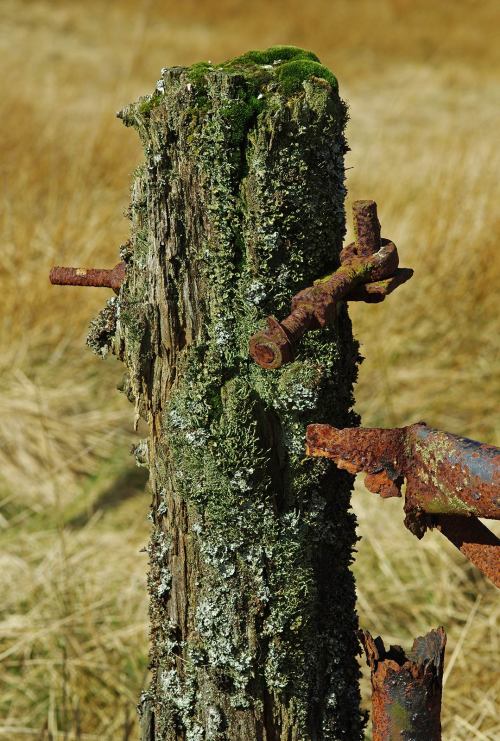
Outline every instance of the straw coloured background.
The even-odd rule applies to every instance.
[[[255,1],[204,0],[177,2],[3,0],[0,6],[2,134],[0,141],[1,194],[0,519],[0,735],[9,739],[136,739],[135,703],[147,679],[147,607],[145,586],[148,496],[145,471],[135,467],[127,451],[137,439],[131,428],[133,409],[115,389],[122,376],[117,360],[99,361],[84,346],[87,324],[105,302],[107,291],[49,287],[47,275],[51,264],[112,267],[129,228],[125,217],[131,172],[141,158],[137,136],[115,119],[115,111],[153,88],[161,67],[209,59],[218,62],[251,49],[284,43],[313,49],[339,78],[341,93],[350,106],[348,173],[349,200],[371,197],[378,202],[383,234],[396,241],[403,265],[415,267],[415,278],[380,306],[353,305],[351,312],[364,357],[357,392],[357,407],[366,426],[399,426],[423,419],[431,425],[500,445],[498,284],[500,271],[497,114],[500,98],[494,1],[378,0]],[[407,645],[415,636],[443,623],[448,633],[443,719],[445,740],[499,739],[500,725],[495,713],[499,609],[494,588],[437,534],[427,534],[421,544],[402,528],[401,501],[380,501],[358,482],[353,500],[361,537],[356,565],[361,625],[389,641]]]

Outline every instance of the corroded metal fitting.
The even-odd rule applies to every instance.
[[[371,673],[372,699],[372,741],[393,741],[397,739],[421,739],[427,741],[441,741],[441,714],[442,688],[446,634],[443,628],[439,627],[426,635],[416,638],[410,651],[406,652],[399,646],[390,646],[388,650],[380,637],[374,639],[368,631],[360,631],[359,635]]]
[[[249,344],[250,355],[262,367],[268,369],[278,368],[294,359],[296,345],[306,331],[323,327],[332,322],[338,302],[342,300],[359,300],[372,303],[381,301],[398,286],[407,281],[414,274],[411,269],[398,268],[399,259],[396,246],[389,240],[380,238],[380,226],[377,216],[377,207],[374,201],[354,201],[353,208],[354,229],[356,241],[342,249],[340,256],[341,265],[334,273],[316,281],[293,297],[291,314],[280,323],[275,317],[267,317],[268,328],[253,335]]]
[[[53,267],[49,273],[50,283],[56,285],[103,287],[112,288],[117,294],[125,278],[126,270],[126,266],[124,262],[120,262],[112,269],[90,269],[66,267]]]
[[[421,422],[407,427],[391,429],[365,428],[352,428],[338,429],[328,425],[314,424],[308,426],[306,439],[307,453],[313,456],[323,456],[333,459],[339,467],[354,473],[363,471],[368,474],[364,484],[371,491],[384,497],[401,496],[401,485],[406,478],[406,503],[412,509],[419,509],[431,514],[448,514],[469,515],[500,520],[500,449],[495,447],[431,428]]]
[[[476,517],[465,517],[457,515],[434,515],[430,521],[429,526],[439,531],[477,568],[500,589],[500,539]]]
[[[371,491],[384,497],[401,496],[401,486],[406,479],[405,504],[405,526],[420,539],[428,527],[436,527],[496,585],[500,587],[500,540],[476,518],[500,519],[500,452],[499,448],[430,428],[421,423],[399,429],[355,428],[338,429],[324,424],[308,425],[306,437],[306,451],[309,456],[330,458],[341,468],[353,473],[366,472],[365,486]]]
[[[359,256],[370,256],[378,249],[381,239],[381,226],[378,219],[376,202],[372,200],[358,200],[353,203],[353,221],[356,251]]]

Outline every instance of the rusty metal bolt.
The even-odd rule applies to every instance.
[[[340,255],[341,266],[334,273],[316,281],[292,298],[292,313],[280,323],[275,317],[268,317],[268,328],[253,335],[249,343],[250,356],[262,367],[268,369],[278,368],[294,359],[297,342],[307,330],[322,328],[333,320],[337,303],[342,300],[361,300],[369,302],[377,302],[382,300],[399,285],[409,279],[414,272],[409,269],[399,269],[397,247],[389,240],[380,238],[380,225],[378,220],[376,203],[372,201],[355,201],[353,205],[354,226],[356,241],[343,249]]]
[[[268,329],[251,337],[249,344],[249,353],[260,366],[269,369],[277,368],[294,360],[294,347],[309,326],[313,316],[299,306],[281,324],[273,315],[267,318]]]
[[[66,267],[53,267],[49,273],[50,282],[55,285],[102,287],[112,288],[117,294],[125,277],[126,271],[126,266],[124,262],[120,262],[112,269],[89,269]]]

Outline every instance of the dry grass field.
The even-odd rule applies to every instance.
[[[404,265],[415,267],[415,278],[381,306],[353,305],[352,315],[366,360],[360,372],[356,403],[366,425],[394,426],[420,421],[499,445],[500,327],[498,304],[500,270],[498,109],[500,98],[494,0],[313,0],[309,1],[167,0],[2,0],[0,7],[2,134],[0,141],[1,194],[0,449],[0,736],[9,739],[136,739],[135,703],[147,677],[147,609],[145,583],[148,495],[143,471],[134,467],[130,456],[132,409],[115,388],[122,374],[117,361],[99,362],[84,346],[87,323],[105,301],[106,291],[49,287],[47,275],[52,263],[112,266],[129,227],[122,214],[127,205],[130,174],[141,156],[138,141],[113,115],[121,106],[152,89],[162,66],[228,58],[247,50],[284,42],[313,49],[339,78],[342,93],[350,107],[348,174],[349,198],[375,198],[384,233],[396,242]],[[436,534],[427,534],[421,544],[402,528],[401,501],[379,502],[359,485],[353,497],[361,537],[356,569],[361,625],[391,641],[408,644],[411,638],[443,623],[448,633],[443,719],[445,741],[500,739],[495,700],[498,683],[498,604],[494,588]]]

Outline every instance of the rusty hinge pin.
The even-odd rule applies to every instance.
[[[393,741],[403,739],[418,739],[424,741],[441,741],[441,711],[444,656],[446,641],[446,633],[441,626],[426,635],[415,639],[411,651],[406,653],[400,646],[390,646],[387,651],[381,638],[374,639],[368,631],[360,631],[359,636],[364,649],[367,663],[371,671],[372,701],[372,741]]]
[[[397,268],[399,260],[396,246],[389,240],[380,238],[380,224],[378,220],[376,202],[366,200],[353,202],[353,213],[356,242],[345,247],[340,254],[340,267],[332,274],[316,281],[293,297],[291,314],[280,323],[275,317],[267,317],[268,327],[252,336],[249,343],[250,356],[262,367],[268,369],[278,368],[294,359],[297,342],[306,331],[323,327],[333,320],[337,303],[342,300],[361,300],[369,302],[378,302],[412,276],[413,270]]]
[[[119,289],[125,277],[126,267],[124,262],[120,262],[112,269],[99,269],[91,268],[89,269],[57,266],[52,268],[49,275],[50,282],[55,285],[102,287],[112,288],[116,293]]]
[[[377,205],[375,201],[371,200],[358,200],[353,202],[352,208],[353,212],[353,221],[356,251],[359,256],[369,256],[374,254],[380,248],[381,240],[381,228],[377,213]]]

